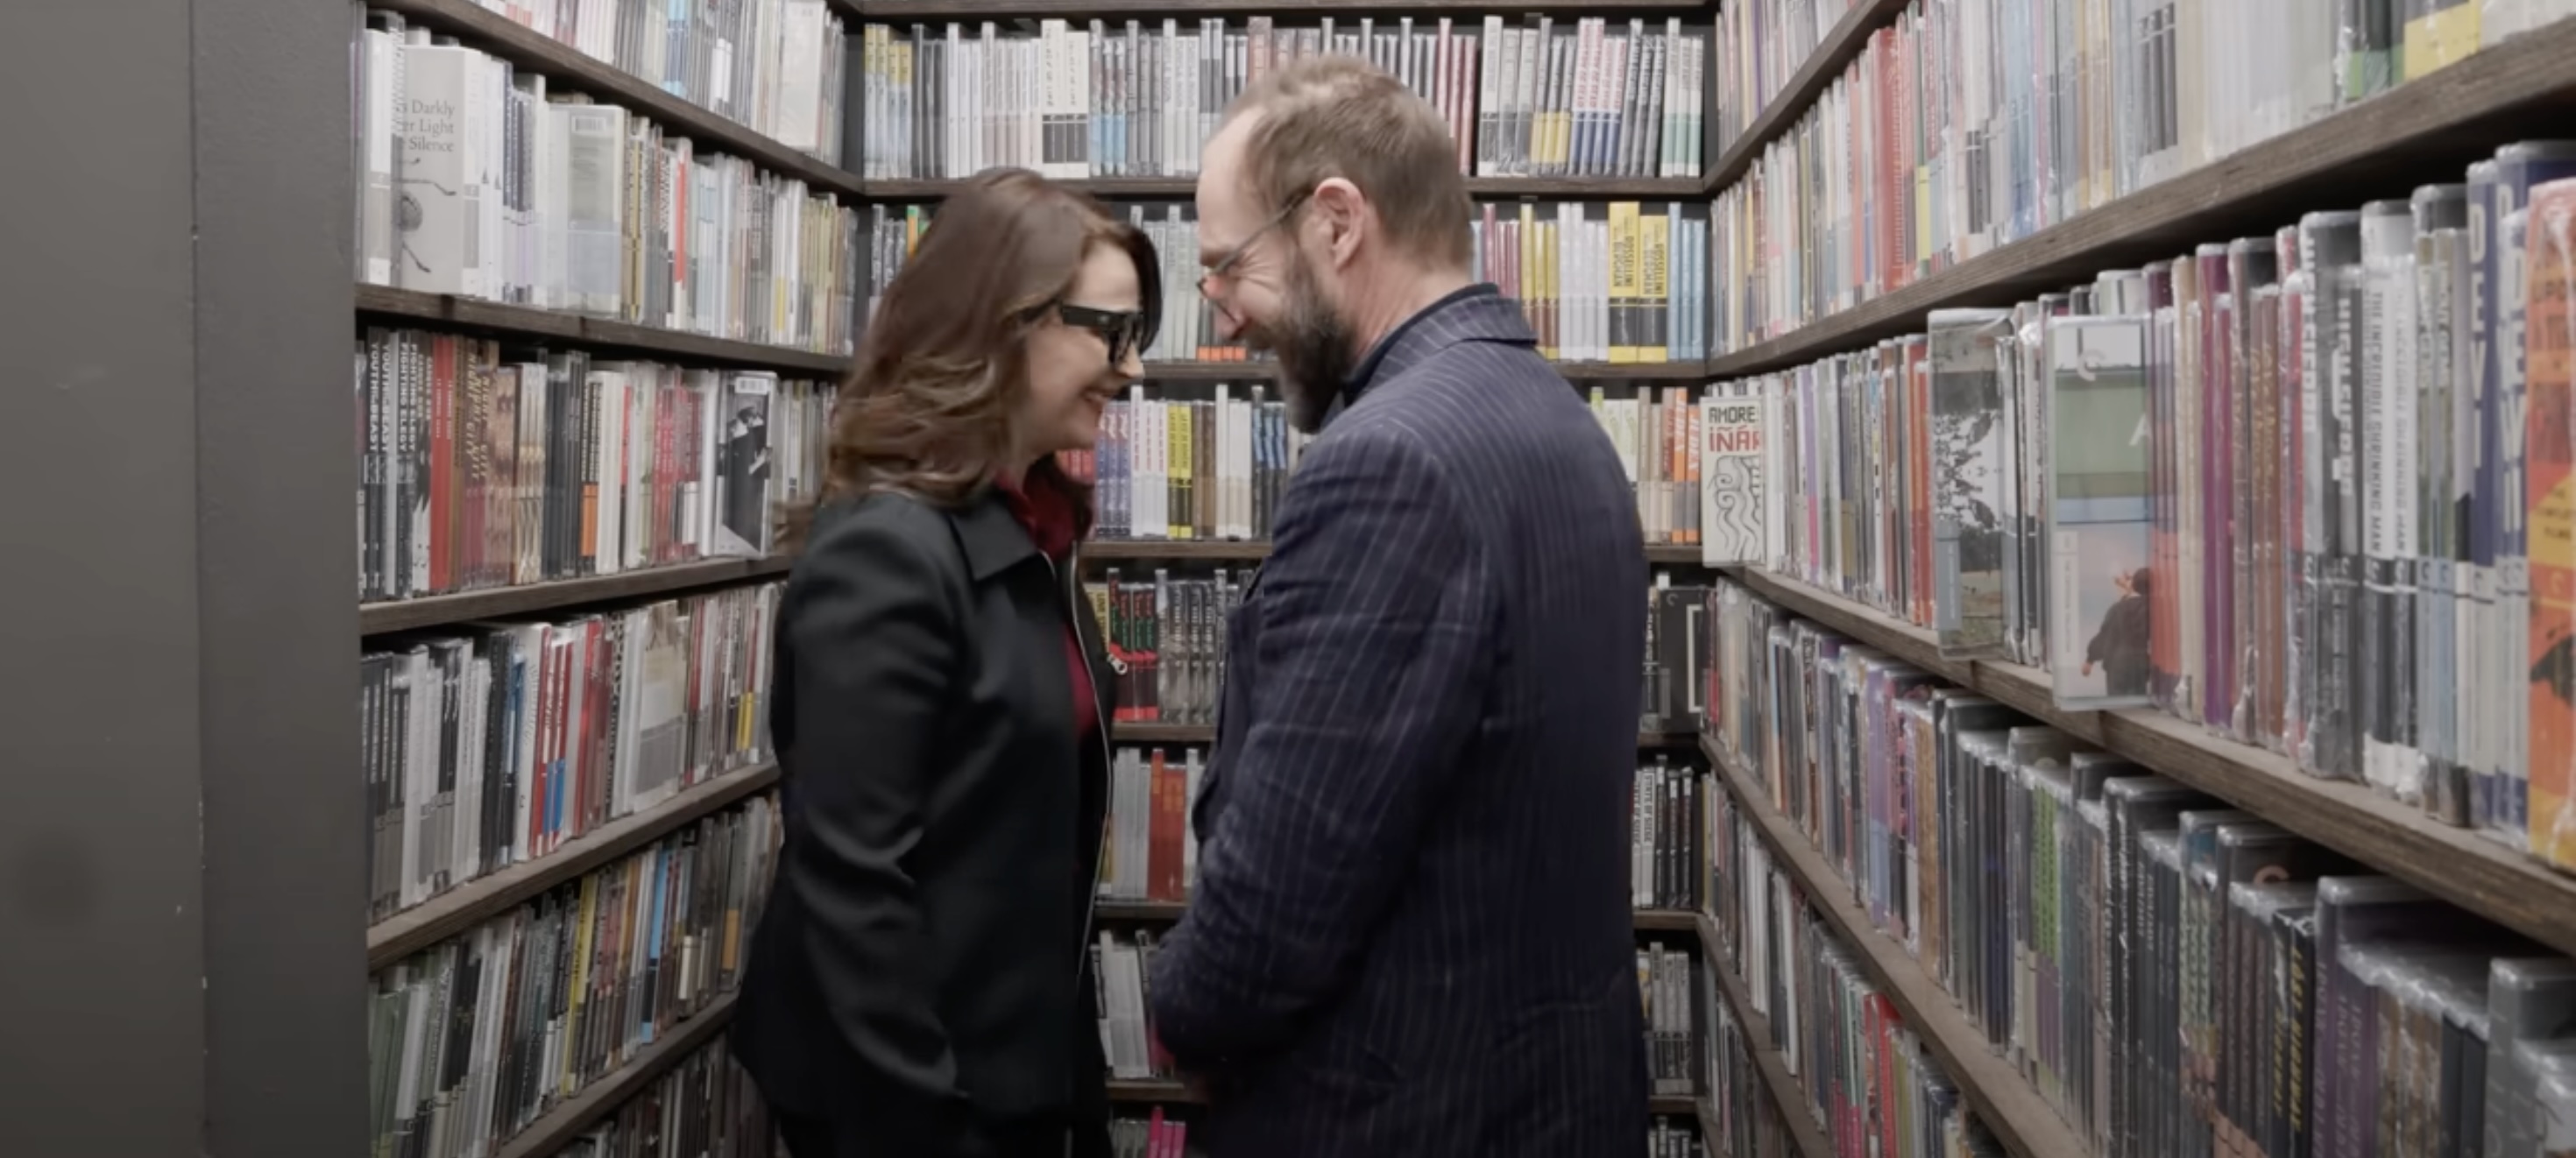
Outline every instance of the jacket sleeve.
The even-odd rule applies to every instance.
[[[958,617],[928,551],[900,530],[865,512],[851,514],[810,546],[782,611],[793,657],[794,718],[798,721],[793,845],[781,868],[784,881],[811,916],[801,948],[828,1006],[815,1012],[831,1024],[867,1076],[866,1088],[850,1091],[894,1153],[940,1158],[982,1154],[945,1030],[935,1010],[922,912],[904,860],[922,837],[928,783],[937,759],[937,730],[957,661]]]
[[[1484,561],[1471,556],[1455,505],[1442,494],[1438,473],[1408,434],[1390,429],[1314,446],[1294,478],[1252,606],[1261,617],[1251,689],[1257,718],[1223,771],[1227,801],[1201,854],[1201,876],[1185,917],[1157,953],[1150,991],[1160,1042],[1186,1068],[1213,1073],[1277,1050],[1304,1016],[1340,994],[1411,869],[1421,830],[1454,777],[1475,729],[1485,686],[1491,612]]]

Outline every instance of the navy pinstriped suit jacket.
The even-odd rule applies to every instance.
[[[1346,408],[1306,450],[1277,516],[1273,553],[1228,629],[1228,671],[1215,752],[1194,822],[1203,844],[1191,906],[1158,955],[1148,988],[1161,1039],[1183,1068],[1209,1079],[1214,1103],[1194,1136],[1214,1158],[1633,1158],[1645,1145],[1648,1094],[1630,902],[1629,850],[1647,579],[1633,493],[1613,447],[1584,402],[1540,356],[1517,305],[1486,285],[1445,297],[1381,342],[1345,393]]]

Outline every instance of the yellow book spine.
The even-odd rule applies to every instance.
[[[1633,335],[1639,347],[1637,360],[1648,363],[1661,363],[1669,360],[1671,302],[1670,293],[1670,265],[1672,254],[1669,218],[1664,214],[1650,213],[1642,216],[1638,228],[1642,251],[1641,285],[1637,311],[1638,325]]]
[[[1639,359],[1635,330],[1635,304],[1639,291],[1639,270],[1636,202],[1612,202],[1609,207],[1609,276],[1607,311],[1610,323],[1608,360],[1615,364],[1632,364]]]
[[[1167,443],[1168,453],[1167,476],[1173,483],[1173,505],[1167,516],[1169,537],[1178,541],[1194,538],[1193,513],[1194,483],[1192,429],[1188,410],[1174,405],[1166,411]]]

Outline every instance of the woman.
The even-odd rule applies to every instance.
[[[1106,806],[1111,675],[1070,555],[1089,525],[1089,489],[1064,474],[1054,455],[1094,445],[1104,404],[1142,373],[1138,357],[1159,323],[1160,291],[1151,243],[1089,199],[1019,169],[980,175],[947,201],[876,311],[832,428],[828,475],[815,506],[787,514],[786,542],[798,553],[779,611],[772,724],[783,770],[785,838],[772,899],[754,938],[732,1033],[733,1049],[762,1090],[794,1158],[1063,1158],[1107,1153],[1107,1101],[1089,939]]]

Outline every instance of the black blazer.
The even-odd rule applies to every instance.
[[[930,1158],[995,1154],[995,1133],[1037,1116],[1079,1122],[1077,1153],[1106,1153],[1105,1073],[1088,941],[1106,810],[1112,675],[1072,568],[1044,558],[996,491],[952,513],[904,495],[875,494],[821,511],[789,578],[777,619],[772,727],[783,769],[784,841],[771,901],[753,938],[730,1041],[770,1105],[785,1113],[845,1122],[840,1155]],[[1070,616],[1092,668],[1098,736],[1078,744],[1064,636]]]

